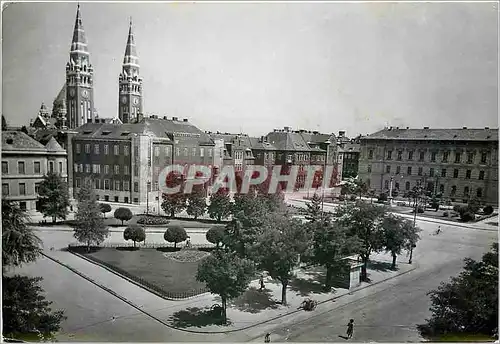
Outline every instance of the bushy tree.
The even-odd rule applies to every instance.
[[[385,219],[384,217],[382,224],[383,236],[382,241],[383,239],[382,245],[385,251],[390,252],[392,257],[392,269],[396,268],[397,255],[401,253],[403,249],[410,250],[412,246],[417,244],[416,243],[419,239],[418,233],[420,229],[414,226],[412,222],[397,215],[389,214]]]
[[[85,179],[77,195],[78,205],[78,209],[75,215],[75,220],[74,236],[79,242],[87,244],[87,249],[90,251],[91,244],[101,244],[109,234],[108,228],[105,224],[100,211],[99,204],[97,203],[91,180],[89,179]]]
[[[221,188],[216,192],[211,194],[210,199],[210,203],[208,207],[208,211],[210,218],[215,219],[220,222],[223,219],[228,217],[231,213],[231,201],[230,196],[228,191]]]
[[[40,212],[46,217],[51,217],[54,224],[58,218],[64,220],[69,213],[68,208],[70,206],[68,188],[67,184],[59,174],[55,173],[48,173],[39,184],[39,194],[38,198],[41,207]]]
[[[309,239],[304,225],[299,220],[291,218],[281,213],[271,213],[266,215],[263,215],[264,219],[263,223],[251,247],[251,255],[259,267],[263,270],[268,271],[271,277],[280,281],[282,285],[282,304],[286,305],[287,301],[286,296],[286,289],[290,281],[293,277],[293,271],[298,263],[298,256],[306,251],[309,244]]]
[[[213,226],[207,231],[206,236],[207,241],[211,243],[216,244],[216,247],[219,248],[219,245],[224,241],[225,231],[225,227],[223,226]]]
[[[324,221],[315,222],[312,224],[313,230],[313,249],[312,262],[324,266],[327,273],[326,275],[325,286],[328,291],[331,287],[332,278],[336,268],[338,268],[344,263],[342,259],[358,251],[362,243],[357,236],[350,236],[348,230],[338,222],[329,218]]]
[[[475,261],[466,257],[464,270],[456,277],[451,278],[450,282],[441,284],[438,289],[429,292],[432,304],[430,308],[431,318],[426,320],[426,324],[416,326],[420,333],[425,337],[432,339],[449,334],[455,335],[482,334],[489,336],[498,328],[498,243],[494,243],[491,252],[484,254],[481,261]]]
[[[181,192],[170,194],[163,194],[163,201],[161,205],[162,209],[174,219],[175,215],[180,213],[186,209],[187,203],[186,204],[187,199],[186,195]]]
[[[486,206],[483,209],[484,214],[487,215],[491,215],[493,212],[494,211],[492,206],[490,205]]]
[[[121,208],[117,208],[114,213],[114,217],[119,220],[120,219],[122,226],[124,221],[129,221],[133,216],[132,212],[129,208],[123,207],[119,207]]]
[[[337,208],[336,214],[339,224],[349,229],[350,235],[357,236],[362,242],[358,252],[363,263],[361,271],[361,281],[367,281],[367,266],[371,252],[376,252],[381,250],[383,246],[383,239],[382,220],[387,216],[387,208],[361,202],[356,203],[344,205]]]
[[[169,225],[164,235],[164,240],[168,242],[174,243],[174,248],[176,248],[177,243],[181,242],[186,240],[188,236],[184,228],[180,225]]]
[[[54,332],[60,331],[60,322],[65,319],[64,312],[60,310],[53,311],[50,306],[52,302],[46,300],[43,294],[43,290],[39,284],[42,278],[15,275],[11,277],[2,276],[2,298],[3,324],[2,333],[5,337],[16,338],[22,338],[40,333],[46,339],[52,338]]]
[[[235,298],[242,294],[246,289],[254,272],[254,265],[252,261],[240,258],[235,254],[225,250],[216,250],[213,254],[202,261],[198,268],[196,279],[201,282],[204,282],[212,293],[221,296],[223,315],[223,322],[227,323],[227,317],[226,312],[228,300]]]
[[[187,206],[186,210],[188,215],[193,216],[196,220],[200,216],[204,215],[207,207],[205,193],[203,187],[198,185],[194,187],[192,191],[187,197]]]
[[[106,213],[111,212],[112,209],[110,205],[106,203],[100,203],[99,206],[100,210],[103,215],[104,218],[106,218]]]
[[[472,212],[473,214],[477,213],[480,209],[481,208],[481,204],[479,200],[477,198],[473,198],[469,200],[467,205],[469,212]]]
[[[322,212],[321,210],[321,206],[322,198],[318,195],[315,193],[309,203],[306,203],[306,207],[307,207],[304,211],[305,218],[311,222],[314,222],[320,220]]]
[[[136,247],[136,242],[141,242],[145,241],[146,237],[145,229],[140,226],[135,224],[130,224],[124,231],[124,240],[129,241],[127,240],[132,240],[134,243],[134,247]]]
[[[10,266],[17,267],[35,261],[42,251],[42,242],[39,238],[28,225],[29,217],[25,210],[20,209],[17,203],[6,200],[2,200],[2,264],[3,268]]]

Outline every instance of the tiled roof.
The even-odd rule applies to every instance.
[[[275,146],[277,150],[286,151],[310,151],[311,149],[307,143],[299,133],[291,132],[270,132],[267,136],[267,141]]]
[[[339,150],[343,152],[360,152],[360,144],[358,143],[346,143],[342,145],[342,146]]]
[[[50,152],[66,152],[56,140],[53,136],[52,136],[46,145],[45,144],[46,149]]]
[[[272,144],[264,140],[263,142],[261,139],[262,138],[253,137],[249,137],[250,140],[252,148],[258,150],[266,150],[275,151],[276,149],[276,147]]]
[[[407,129],[387,128],[361,138],[361,140],[380,139],[403,140],[438,140],[467,141],[498,141],[498,128],[488,129],[485,128],[481,129]]]
[[[18,150],[33,151],[46,151],[46,148],[40,143],[26,134],[20,131],[2,131],[2,151]]]

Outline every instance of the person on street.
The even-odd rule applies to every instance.
[[[347,325],[347,337],[348,339],[352,338],[353,333],[354,319],[350,319],[349,323]]]
[[[261,291],[265,288],[263,275],[260,275],[259,284],[260,282],[260,291]]]
[[[270,343],[270,333],[267,333],[265,336],[265,343]]]

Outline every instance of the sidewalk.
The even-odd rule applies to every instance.
[[[216,303],[221,304],[218,296],[206,293],[187,300],[175,301],[166,300],[151,293],[111,272],[95,265],[68,252],[60,251],[45,251],[46,255],[77,271],[88,279],[126,300],[148,315],[159,319],[168,326],[188,332],[201,333],[223,333],[239,331],[295,313],[309,313],[297,309],[305,298],[310,297],[321,303],[348,295],[352,295],[358,290],[373,286],[380,282],[410,271],[415,268],[407,264],[399,263],[399,271],[377,270],[369,270],[370,283],[363,283],[358,287],[350,291],[345,289],[336,289],[336,291],[327,293],[322,291],[322,274],[318,269],[298,270],[297,276],[287,289],[288,306],[283,306],[277,303],[281,298],[281,284],[266,277],[265,282],[265,291],[259,291],[259,284],[257,280],[252,281],[246,292],[238,298],[229,302],[227,313],[230,324],[226,326],[217,325],[208,313],[211,306]],[[383,255],[374,255],[374,259],[387,261],[390,257]]]

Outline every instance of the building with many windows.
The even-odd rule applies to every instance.
[[[26,134],[20,131],[2,131],[2,199],[17,201],[21,209],[32,211],[38,210],[38,186],[48,172],[53,172],[58,173],[67,181],[67,156],[66,152],[53,137],[44,145],[38,142]]]
[[[391,127],[361,138],[360,147],[359,176],[368,183],[369,187],[379,192],[389,192],[392,184],[393,193],[403,193],[412,189],[417,183],[421,183],[429,191],[453,202],[465,202],[474,197],[487,204],[498,204],[498,129],[485,128],[481,129],[432,129],[426,126],[422,129],[397,128]]]

